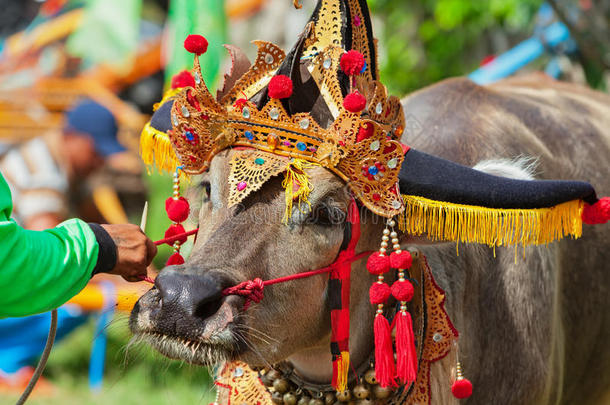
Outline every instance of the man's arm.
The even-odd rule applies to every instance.
[[[0,317],[19,316],[43,312],[61,305],[81,290],[96,272],[106,272],[119,274],[132,281],[146,274],[146,268],[156,253],[156,249],[150,240],[134,225],[89,225],[77,219],[66,221],[55,228],[39,232],[23,229],[10,219],[12,208],[10,191],[4,179],[0,175]]]

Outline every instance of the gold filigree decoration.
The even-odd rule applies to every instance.
[[[174,96],[171,112],[172,130],[168,132],[168,136],[184,171],[189,174],[198,174],[208,169],[212,159],[221,150],[233,146],[243,146],[320,165],[332,171],[345,180],[358,198],[374,213],[390,218],[402,212],[404,207],[397,188],[398,173],[404,157],[402,146],[396,142],[402,133],[404,122],[402,108],[397,97],[388,97],[385,87],[379,82],[367,81],[366,77],[357,79],[354,86],[367,96],[367,109],[359,113],[348,112],[343,105],[343,92],[339,78],[340,58],[344,53],[339,36],[338,42],[333,40],[309,60],[304,60],[335,120],[325,128],[321,127],[309,113],[288,114],[282,101],[272,98],[260,107],[249,99],[263,91],[286,57],[283,51],[271,43],[256,40],[258,55],[255,62],[218,103],[203,81],[198,56],[192,72],[196,87],[187,87]],[[327,32],[342,24],[340,2],[335,0],[323,1],[323,9],[317,24],[326,26]],[[317,44],[327,44],[318,37],[328,34],[314,28],[307,38]],[[359,5],[350,5],[354,17],[362,12]],[[327,21],[323,19],[334,14],[338,17]],[[366,28],[357,29],[366,34]]]
[[[307,47],[303,53],[304,57],[313,57],[324,49],[330,46],[339,46],[342,42],[341,9],[340,0],[329,0],[322,3],[314,28],[315,42]]]
[[[257,372],[253,370],[245,363],[237,361],[226,364],[218,375],[216,385],[219,392],[219,403],[224,404],[235,404],[239,405],[243,404],[254,405],[272,405],[274,404],[271,398],[271,394],[260,380]]]
[[[221,101],[222,104],[232,106],[237,99],[244,98],[249,99],[261,90],[265,88],[285,58],[285,52],[277,46],[269,42],[257,40],[252,42],[258,47],[257,57],[254,63],[246,73],[238,80],[234,86]]]
[[[445,309],[445,292],[438,286],[428,265],[426,258],[422,254],[426,291],[425,296],[427,327],[424,347],[415,384],[409,392],[403,394],[402,398],[397,398],[390,404],[419,405],[431,405],[430,378],[430,371],[432,363],[439,361],[449,354],[455,341],[458,337],[458,332],[453,325]],[[448,388],[452,381],[447,381]]]
[[[340,85],[338,79],[338,75],[340,58],[344,51],[340,46],[330,46],[323,49],[318,55],[313,58],[312,62],[308,67],[309,72],[316,83],[322,96],[326,103],[335,120],[343,109],[343,97]]]
[[[290,159],[270,153],[263,152],[255,149],[234,151],[234,155],[230,163],[229,188],[229,194],[228,203],[229,207],[239,204],[245,198],[253,192],[258,190],[271,178],[285,171],[290,163]]]

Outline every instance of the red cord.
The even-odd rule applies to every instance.
[[[244,305],[244,309],[248,308],[251,302],[259,303],[264,297],[263,291],[265,286],[306,278],[330,272],[344,263],[350,263],[358,260],[373,253],[372,251],[366,251],[343,260],[339,260],[326,267],[319,269],[278,278],[264,281],[258,278],[246,281],[232,287],[227,288],[221,293],[225,296],[230,295],[238,295],[246,298],[246,302]]]
[[[161,245],[166,243],[171,244],[176,241],[182,239],[183,237],[187,237],[195,234],[198,232],[199,228],[197,228],[192,230],[184,233],[178,234],[171,237],[159,240],[154,242],[155,245]]]

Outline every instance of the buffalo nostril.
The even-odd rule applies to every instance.
[[[180,313],[187,313],[192,316],[196,316],[205,319],[214,314],[220,307],[222,299],[222,284],[220,278],[210,273],[199,275],[186,273],[184,270],[179,271],[173,268],[167,268],[159,274],[156,280],[155,285],[159,291],[162,308],[164,312],[176,311]]]

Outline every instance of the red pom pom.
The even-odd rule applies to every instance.
[[[584,223],[591,225],[600,224],[604,224],[610,220],[610,197],[605,197],[600,199],[595,203],[591,205],[589,204],[585,204],[582,214],[582,219]]]
[[[399,301],[404,301],[409,302],[413,297],[414,292],[414,288],[410,281],[398,281],[394,282],[391,288],[391,292],[394,297]]]
[[[187,51],[194,54],[199,55],[204,54],[207,50],[208,46],[208,42],[204,36],[198,35],[188,35],[184,42],[184,46]]]
[[[367,269],[371,274],[378,275],[382,274],[390,270],[389,256],[381,255],[377,252],[368,257],[367,264]]]
[[[196,85],[193,76],[187,70],[183,70],[183,71],[173,76],[171,83],[171,88],[174,89],[186,87],[195,87]]]
[[[188,201],[184,197],[180,197],[176,200],[171,197],[166,200],[165,205],[166,211],[170,220],[174,222],[181,222],[185,221],[188,217],[190,212],[190,207]]]
[[[369,122],[364,122],[359,129],[357,136],[357,140],[355,141],[359,142],[372,136],[374,132],[374,126],[373,124]]]
[[[356,92],[348,94],[345,98],[343,104],[344,108],[349,111],[353,113],[357,113],[363,111],[366,106],[367,99],[363,95],[356,91]]]
[[[359,52],[354,50],[350,50],[342,55],[340,61],[340,66],[344,73],[350,76],[357,75],[361,73],[364,67],[365,63],[364,56]]]
[[[273,77],[269,83],[268,88],[268,94],[270,98],[277,99],[281,99],[288,98],[292,95],[293,89],[293,84],[290,78],[284,75],[278,75]]]
[[[401,251],[400,253],[392,252],[390,256],[390,262],[391,268],[400,269],[407,269],[411,267],[412,263],[412,259],[411,254],[407,251]]]
[[[472,395],[473,387],[471,382],[468,379],[464,378],[463,379],[459,379],[454,382],[451,388],[453,394],[455,398],[460,399],[464,399],[468,398]]]
[[[180,265],[185,263],[185,261],[183,257],[178,253],[175,253],[171,255],[166,263],[166,266],[176,265]]]
[[[369,296],[371,304],[376,305],[386,302],[389,297],[391,293],[390,287],[385,283],[374,282],[369,290]]]
[[[179,224],[172,224],[166,231],[164,237],[165,239],[174,237],[175,236],[183,234],[186,232],[183,226]],[[186,242],[187,241],[187,237],[182,235],[181,239],[176,240],[181,243],[181,244]],[[172,243],[168,243],[168,245],[172,246],[174,242],[170,242]]]

